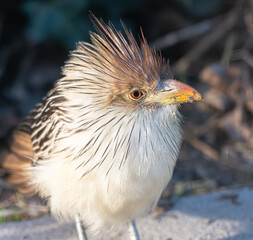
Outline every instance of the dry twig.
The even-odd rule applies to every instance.
[[[212,31],[204,36],[187,54],[180,59],[178,61],[173,67],[173,72],[182,74],[186,72],[192,63],[199,59],[205,52],[209,49],[220,39],[234,26],[239,18],[241,11],[241,4],[237,4],[235,8],[229,12],[227,16],[214,27]]]
[[[218,161],[220,157],[219,158],[219,153],[214,149],[210,146],[197,138],[192,134],[188,133],[190,132],[185,132],[184,136],[184,140],[186,141],[196,149],[203,153],[203,154],[207,156],[211,159],[215,161]]]
[[[204,34],[210,30],[214,26],[217,21],[217,19],[209,19],[211,20],[206,20],[188,27],[186,27],[177,31],[167,34],[166,35],[159,38],[152,43],[151,42],[151,46],[155,47],[157,49],[161,50],[172,46],[180,42],[194,38]]]

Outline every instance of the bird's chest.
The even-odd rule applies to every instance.
[[[106,121],[108,123],[102,132],[94,129],[89,128],[90,134],[86,132],[84,136],[79,139],[84,139],[85,150],[83,155],[79,159],[81,163],[77,163],[79,173],[82,177],[83,189],[91,188],[92,194],[89,198],[90,201],[85,200],[84,202],[90,202],[90,206],[97,211],[100,216],[106,216],[107,219],[127,219],[136,217],[145,213],[153,208],[157,202],[164,188],[170,179],[176,160],[181,141],[181,137],[179,133],[179,125],[177,119],[170,118],[170,122],[162,112],[155,116],[148,112],[142,112],[141,116],[134,116],[134,120],[117,115],[114,119]],[[89,136],[93,136],[94,140],[90,140]],[[100,126],[99,130],[103,129]]]
[[[104,207],[103,211],[107,211],[108,215],[117,216],[119,218],[134,218],[146,213],[154,208],[161,194],[171,177],[174,166],[175,159],[172,159],[170,155],[162,151],[156,153],[148,151],[147,149],[146,156],[138,158],[138,154],[134,157],[130,154],[131,159],[126,159],[126,162],[120,166],[114,168],[103,178],[99,184],[99,192],[98,190],[99,199],[103,199],[103,203]],[[140,148],[138,152],[143,152]]]

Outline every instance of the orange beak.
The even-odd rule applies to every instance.
[[[154,93],[153,98],[154,100],[159,102],[163,105],[175,104],[180,103],[178,104],[197,101],[203,100],[199,92],[195,89],[186,84],[179,81],[173,80],[168,80],[163,82],[159,88]]]

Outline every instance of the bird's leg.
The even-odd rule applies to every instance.
[[[140,238],[136,225],[134,220],[128,222],[129,226],[129,232],[130,240],[140,240]]]
[[[79,240],[88,240],[87,235],[86,237],[85,231],[81,223],[81,221],[78,215],[76,215],[75,218],[75,222],[77,231],[78,237]]]

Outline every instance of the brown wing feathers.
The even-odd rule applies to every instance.
[[[34,192],[31,186],[29,186],[29,175],[26,169],[32,166],[33,153],[30,134],[31,131],[29,127],[29,122],[25,121],[19,126],[12,134],[7,144],[8,147],[0,151],[0,164],[2,168],[6,170],[7,174],[7,182],[12,186],[16,187],[21,193],[30,195],[34,193]]]

